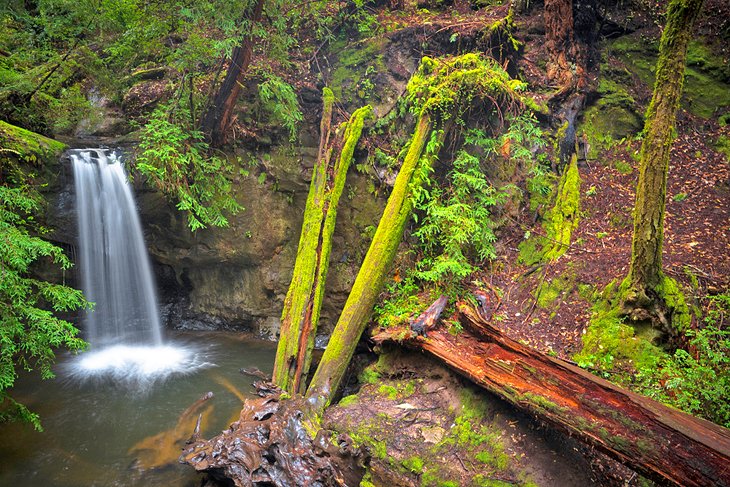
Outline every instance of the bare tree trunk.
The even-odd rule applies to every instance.
[[[628,278],[629,288],[624,305],[635,310],[648,309],[656,304],[657,290],[664,278],[662,271],[663,226],[666,202],[666,193],[669,157],[673,139],[673,133],[682,90],[687,48],[691,35],[692,26],[702,6],[703,0],[672,0],[668,7],[667,22],[661,39],[654,91],[647,113],[640,156],[640,168],[634,215],[634,230],[632,242],[632,254]]]
[[[668,483],[684,486],[730,486],[730,430],[682,412],[621,388],[566,362],[550,357],[511,339],[486,321],[470,307],[461,303],[459,307],[459,320],[465,330],[456,337],[443,327],[431,330],[426,338],[413,334],[403,340],[404,330],[389,329],[375,336],[375,342],[396,341],[409,347],[432,354],[454,370],[488,391],[554,425],[663,485]]]
[[[242,40],[240,46],[234,48],[231,61],[224,80],[217,93],[212,104],[205,113],[201,121],[201,128],[211,146],[217,147],[226,143],[229,129],[233,121],[233,110],[239,95],[245,74],[251,62],[253,53],[253,35],[250,33],[255,25],[261,21],[264,4],[264,0],[257,0],[249,19],[251,26],[248,33]]]
[[[355,111],[347,124],[341,128],[331,141],[331,122],[334,94],[326,87],[323,94],[323,110],[318,160],[315,165],[306,206],[292,280],[285,300],[282,314],[280,335],[274,370],[273,381],[284,390],[291,393],[301,392],[309,370],[327,274],[338,205],[345,183],[347,171],[352,160],[355,147],[361,135],[365,119],[373,113],[369,105]],[[332,163],[333,156],[337,162]]]

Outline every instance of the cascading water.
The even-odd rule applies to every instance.
[[[108,374],[115,378],[138,383],[148,383],[150,379],[160,378],[175,372],[189,372],[202,364],[195,365],[188,357],[189,350],[163,344],[155,286],[133,195],[118,152],[104,149],[80,149],[69,152],[73,166],[77,199],[77,216],[79,231],[79,266],[84,293],[88,300],[94,303],[94,308],[86,313],[85,322],[90,351],[82,354],[73,372],[83,376]]]
[[[162,345],[162,339],[155,287],[133,196],[124,169],[115,152],[99,150],[78,150],[70,154],[73,164],[77,198],[77,215],[80,238],[80,268],[83,286],[87,299],[96,303],[95,308],[87,314],[86,321],[89,342],[96,346],[105,346],[122,343],[129,344]]]

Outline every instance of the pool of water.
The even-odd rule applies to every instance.
[[[82,375],[77,373],[80,357],[59,357],[54,380],[40,380],[37,374],[22,374],[12,395],[40,415],[44,431],[37,432],[27,424],[0,424],[0,486],[84,487],[89,486],[199,486],[198,476],[191,468],[177,463],[182,442],[191,435],[197,419],[202,414],[201,435],[209,438],[228,426],[237,416],[243,397],[251,397],[253,378],[240,373],[239,368],[256,366],[269,375],[272,371],[276,344],[223,333],[187,333],[172,335],[170,342],[192,354],[189,368],[161,375],[159,379],[139,381],[122,373]],[[190,409],[206,392],[213,392],[213,397]]]

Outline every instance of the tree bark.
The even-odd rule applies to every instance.
[[[663,279],[662,270],[663,225],[665,212],[668,165],[677,111],[679,106],[684,76],[687,46],[690,39],[692,26],[701,8],[703,0],[672,0],[668,6],[667,21],[661,40],[654,92],[647,113],[640,156],[640,168],[634,215],[634,230],[632,242],[632,254],[629,272],[629,293],[626,301],[630,306],[647,308],[654,300],[653,293]]]
[[[226,143],[229,129],[233,121],[233,110],[237,101],[246,72],[251,62],[253,54],[253,27],[261,21],[264,4],[264,0],[257,0],[248,19],[250,23],[249,33],[243,37],[240,45],[234,48],[231,61],[224,80],[217,93],[212,104],[205,113],[201,121],[201,129],[210,145],[214,147],[220,146]]]
[[[421,157],[431,132],[431,120],[429,114],[422,114],[419,119],[409,147],[373,239],[318,367],[308,390],[308,395],[315,391],[330,390],[330,396],[336,393],[348,365],[382,287],[386,274],[390,268],[401,240],[406,223],[412,212],[412,203],[409,197],[411,192],[410,187],[420,183],[417,169],[419,164],[430,164]]]
[[[544,19],[546,31],[546,45],[549,55],[549,59],[547,67],[547,75],[550,80],[558,84],[558,94],[566,94],[574,89],[580,76],[584,74],[578,72],[578,49],[574,37],[573,0],[544,0]]]
[[[390,329],[374,336],[376,342],[397,341],[412,348],[430,353],[476,384],[593,446],[657,482],[686,486],[730,486],[730,431],[712,423],[692,416],[621,388],[568,363],[538,352],[511,339],[487,322],[473,309],[462,302],[459,306],[459,318],[464,330],[456,337],[442,327],[429,332],[426,338],[414,334],[402,341],[403,331]]]
[[[373,113],[369,105],[355,111],[350,119],[331,140],[331,121],[334,97],[330,89],[325,88],[323,95],[323,109],[319,153],[310,186],[292,279],[284,304],[282,315],[280,335],[274,369],[273,381],[284,390],[290,393],[301,392],[309,370],[327,274],[338,205],[344,186],[348,169],[352,160],[355,147],[361,135],[365,119]],[[334,155],[336,162],[331,163]]]

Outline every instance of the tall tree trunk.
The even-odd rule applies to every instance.
[[[634,230],[632,242],[632,254],[628,278],[630,287],[624,303],[629,309],[647,309],[655,303],[657,288],[664,278],[662,271],[662,254],[666,192],[669,157],[673,139],[673,131],[679,106],[684,76],[687,46],[690,39],[692,26],[701,8],[703,0],[672,0],[668,6],[666,26],[661,38],[654,91],[647,113],[640,155],[640,168],[634,215]]]
[[[430,164],[422,156],[432,128],[431,117],[427,113],[420,116],[409,147],[373,239],[318,367],[308,390],[308,394],[330,391],[330,395],[336,393],[359,339],[367,324],[368,320],[400,243],[406,223],[411,214],[412,203],[409,197],[411,185],[419,184],[417,169],[420,163]]]
[[[217,147],[226,143],[229,129],[233,121],[233,110],[239,95],[245,74],[251,62],[253,53],[253,27],[261,21],[264,4],[264,0],[257,0],[248,19],[250,23],[249,32],[242,40],[240,45],[234,48],[231,61],[224,79],[215,97],[213,102],[204,115],[201,121],[201,128],[211,146]]]
[[[323,109],[319,153],[310,186],[292,279],[284,304],[277,354],[274,368],[273,381],[284,390],[291,393],[301,392],[310,366],[315,334],[317,329],[332,244],[338,204],[357,142],[360,138],[365,119],[373,113],[369,105],[355,111],[347,124],[340,128],[331,140],[331,121],[334,96],[327,87],[323,93]],[[337,161],[332,163],[333,156]]]

